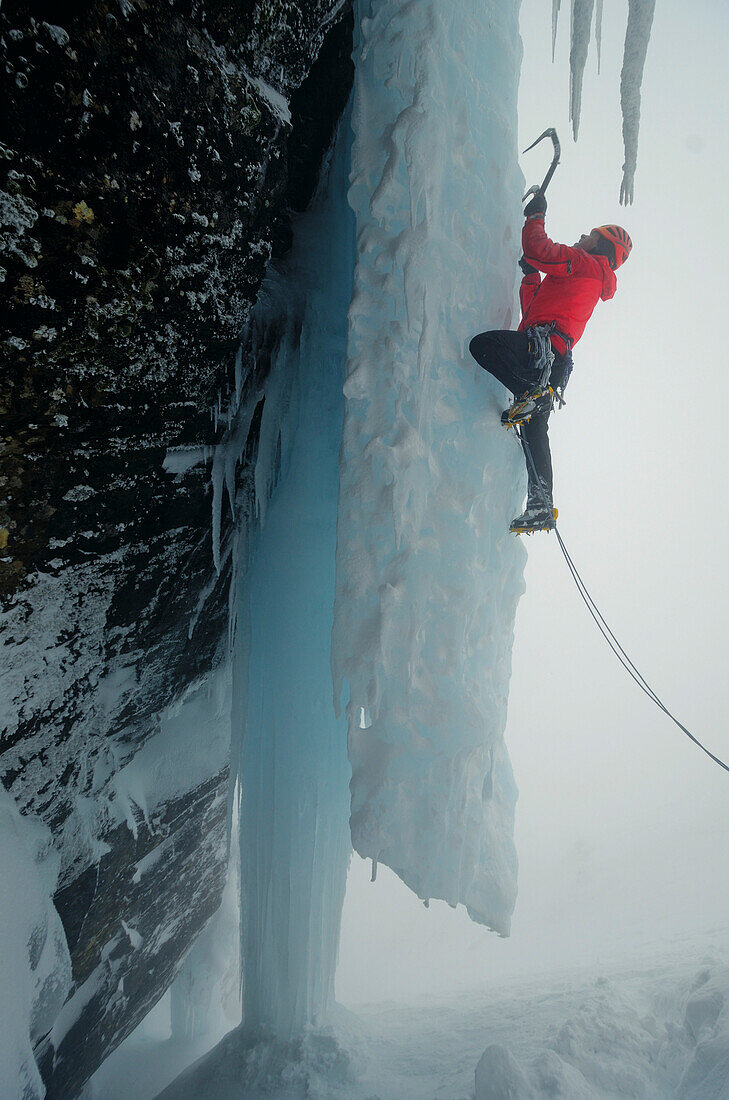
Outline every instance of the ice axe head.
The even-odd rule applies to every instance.
[[[524,150],[524,154],[532,149],[543,140],[548,137],[552,140],[554,151],[553,159],[549,169],[541,185],[533,185],[526,193],[522,201],[524,201],[533,194],[540,192],[544,193],[550,181],[559,162],[561,153],[561,146],[555,128],[552,127],[547,129],[529,146]]]

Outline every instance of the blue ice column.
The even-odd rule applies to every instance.
[[[239,591],[237,665],[242,741],[240,745],[240,827],[244,1025],[271,1030],[282,1040],[324,1020],[333,995],[341,913],[351,847],[348,824],[350,771],[346,745],[346,723],[334,716],[330,659],[334,599],[338,464],[343,408],[342,387],[354,249],[353,217],[346,201],[350,126],[345,118],[331,162],[312,209],[297,224],[294,247],[283,272],[276,273],[261,295],[279,343],[267,389],[256,483],[264,487],[276,477],[276,442],[280,431],[281,476],[262,514],[262,528],[251,549],[251,561]]]

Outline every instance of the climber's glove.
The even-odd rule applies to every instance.
[[[546,196],[539,190],[529,202],[524,209],[524,216],[528,218],[533,215],[538,214],[545,214],[547,209],[547,203]]]

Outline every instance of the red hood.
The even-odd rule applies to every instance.
[[[603,268],[603,281],[602,290],[600,296],[601,300],[606,301],[613,297],[617,288],[617,281],[615,273],[610,267],[607,257],[601,256],[595,256],[594,259],[598,260]]]

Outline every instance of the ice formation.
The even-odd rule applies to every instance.
[[[569,116],[573,126],[573,137],[577,141],[580,119],[582,84],[587,57],[594,6],[594,0],[573,0],[571,12],[570,86],[570,109]]]
[[[338,468],[347,308],[351,294],[354,243],[352,217],[346,203],[349,122],[348,118],[314,208],[298,225],[294,250],[282,271],[271,273],[260,303],[266,321],[255,320],[262,344],[275,347],[263,411],[255,479],[262,523],[248,550],[249,566],[240,587],[237,610],[236,682],[238,690],[242,942],[244,1019],[248,1028],[263,1027],[285,1040],[324,1018],[333,995],[340,921],[350,850],[348,831],[348,770],[344,724],[335,717],[331,695],[330,650],[333,609]]]
[[[625,160],[620,199],[622,203],[632,203],[634,192],[634,175],[636,170],[641,98],[641,85],[655,7],[655,0],[630,0],[621,81],[621,102],[623,117],[623,132],[625,152]]]
[[[476,368],[466,349],[474,332],[512,326],[523,180],[517,166],[516,101],[521,52],[515,3],[463,0],[458,6],[426,0],[404,6],[394,0],[363,0],[358,7],[350,201],[356,214],[357,252],[349,331],[338,528],[337,594],[333,652],[336,700],[346,701],[352,771],[352,843],[360,855],[388,864],[421,897],[465,903],[473,918],[506,935],[515,898],[516,860],[511,832],[516,791],[503,739],[515,608],[523,587],[524,551],[507,531],[523,490],[522,455],[498,427],[506,392]]]
[[[620,87],[625,157],[620,194],[621,204],[632,204],[634,193],[634,177],[636,168],[640,114],[640,91],[656,0],[630,0]],[[588,52],[595,0],[571,0],[570,40],[570,117],[573,127],[573,137],[577,139],[580,120],[583,76]],[[602,32],[603,0],[597,0],[595,24],[599,72]],[[553,0],[552,13],[552,58],[554,59],[556,36],[561,0]]]

